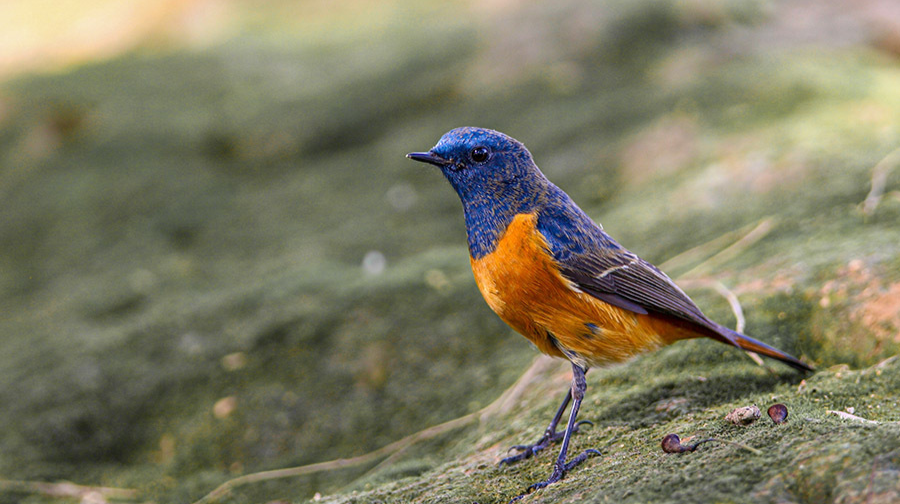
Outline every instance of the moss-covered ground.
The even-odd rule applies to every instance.
[[[427,149],[453,126],[474,125],[503,130],[527,144],[543,171],[623,244],[668,271],[713,319],[737,323],[719,284],[738,296],[749,333],[818,367],[804,377],[774,362],[760,368],[742,353],[711,341],[684,342],[614,368],[591,370],[581,418],[594,422],[575,437],[572,450],[601,450],[561,482],[528,497],[523,502],[725,502],[886,503],[900,500],[900,327],[900,94],[899,21],[874,7],[823,12],[815,2],[663,2],[643,0],[481,5],[392,2],[366,25],[364,5],[351,4],[346,25],[294,34],[285,20],[202,49],[134,52],[55,74],[19,76],[0,85],[0,502],[55,503],[53,490],[34,481],[132,489],[129,502],[193,503],[233,478],[282,469],[208,498],[205,502],[504,502],[549,474],[554,449],[511,467],[496,467],[509,446],[538,438],[569,383],[567,366],[543,361],[483,304],[470,273],[459,201],[438,172],[403,159],[407,152]],[[708,442],[692,453],[664,454],[659,441],[668,433],[734,442]],[[723,421],[729,410],[752,403],[765,412],[758,422],[741,428]],[[788,405],[788,422],[775,426],[764,414],[774,402]],[[419,438],[364,460],[352,459],[417,434]],[[842,418],[830,411],[847,412],[874,423]],[[843,15],[860,22],[828,24]]]

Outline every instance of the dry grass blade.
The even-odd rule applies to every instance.
[[[660,264],[659,267],[664,271],[682,268],[705,257],[706,259],[677,277],[682,278],[699,276],[703,273],[735,257],[755,243],[763,238],[774,229],[777,222],[776,217],[766,217],[758,222],[724,234],[714,239],[692,248],[677,255]]]
[[[848,420],[855,421],[868,424],[879,424],[880,422],[867,419],[847,412],[831,410],[827,410],[826,412],[837,416],[843,419]]]
[[[900,148],[893,151],[883,158],[873,169],[871,180],[871,187],[870,191],[865,199],[861,204],[861,211],[866,216],[870,216],[874,213],[884,194],[888,176],[891,170],[900,165]]]
[[[484,421],[491,416],[508,410],[519,401],[522,394],[536,379],[550,369],[556,361],[548,357],[541,355],[536,358],[531,365],[512,386],[507,389],[494,401],[482,409],[464,416],[430,427],[401,439],[376,450],[356,457],[321,462],[307,465],[247,474],[227,481],[199,500],[194,504],[207,504],[227,495],[234,489],[249,484],[277,479],[296,477],[309,474],[363,465],[374,462],[383,457],[389,457],[378,466],[391,462],[405,449],[417,443],[437,436],[477,421]]]
[[[132,501],[138,499],[138,491],[133,489],[104,487],[80,485],[68,482],[51,483],[47,482],[12,480],[0,480],[0,490],[4,491],[19,492],[37,494],[53,498],[67,499],[76,498],[83,502],[104,503],[110,499],[115,500],[128,500]]]

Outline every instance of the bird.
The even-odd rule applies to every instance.
[[[541,172],[528,149],[514,138],[495,130],[462,126],[445,133],[430,151],[408,153],[407,158],[438,167],[462,201],[471,266],[476,283],[486,303],[502,320],[533,343],[544,354],[569,360],[572,370],[572,384],[542,437],[532,444],[513,446],[519,452],[500,461],[500,466],[528,459],[553,443],[560,442],[560,450],[548,479],[532,484],[517,498],[561,480],[566,473],[600,451],[591,448],[567,460],[570,438],[586,421],[576,421],[587,386],[585,376],[590,368],[626,361],[680,340],[707,337],[738,348],[773,358],[801,371],[812,371],[812,367],[785,352],[714,322],[667,275],[614,240],[567,195]],[[564,431],[556,431],[570,401],[572,405]]]

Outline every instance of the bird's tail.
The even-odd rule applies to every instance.
[[[731,343],[741,349],[763,355],[780,361],[800,371],[813,371],[812,367],[804,363],[798,359],[784,352],[773,347],[723,326],[717,324],[718,332],[726,338]]]

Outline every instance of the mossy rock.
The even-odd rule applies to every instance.
[[[55,75],[28,76],[2,85],[0,125],[0,296],[7,316],[0,318],[0,423],[0,475],[7,479],[137,488],[142,502],[193,502],[235,476],[356,457],[461,417],[449,429],[363,463],[238,486],[220,502],[306,501],[318,492],[324,502],[504,502],[549,473],[551,452],[512,467],[496,468],[509,446],[539,437],[568,383],[565,363],[539,368],[510,403],[494,403],[528,368],[535,354],[483,304],[470,274],[459,202],[439,174],[403,159],[409,151],[428,149],[448,129],[467,124],[501,129],[528,144],[543,171],[623,244],[671,273],[716,321],[736,323],[728,304],[710,285],[723,284],[739,297],[749,334],[801,357],[820,370],[804,378],[773,363],[771,371],[757,367],[739,352],[711,341],[684,342],[615,368],[591,370],[582,418],[595,422],[576,436],[573,451],[594,447],[603,452],[525,502],[889,502],[898,496],[897,365],[900,290],[900,169],[888,169],[878,206],[861,206],[872,193],[872,170],[900,146],[900,70],[896,58],[876,44],[805,51],[775,37],[764,55],[737,35],[766,33],[776,16],[753,2],[733,2],[713,12],[649,1],[523,7],[505,16],[453,24],[437,16],[417,24],[402,16],[365,42],[280,42],[247,36],[204,50],[163,54],[134,53]],[[787,404],[790,420],[776,427],[766,418],[741,429],[721,420],[735,406]],[[692,453],[665,455],[658,444],[667,433],[720,438],[760,450],[760,455],[728,443],[706,443]],[[52,498],[10,487],[0,499],[44,503]],[[829,412],[850,410],[876,424],[844,420]],[[534,37],[508,48],[524,25]],[[573,29],[588,43],[564,44]],[[576,17],[597,23],[565,24]]]

